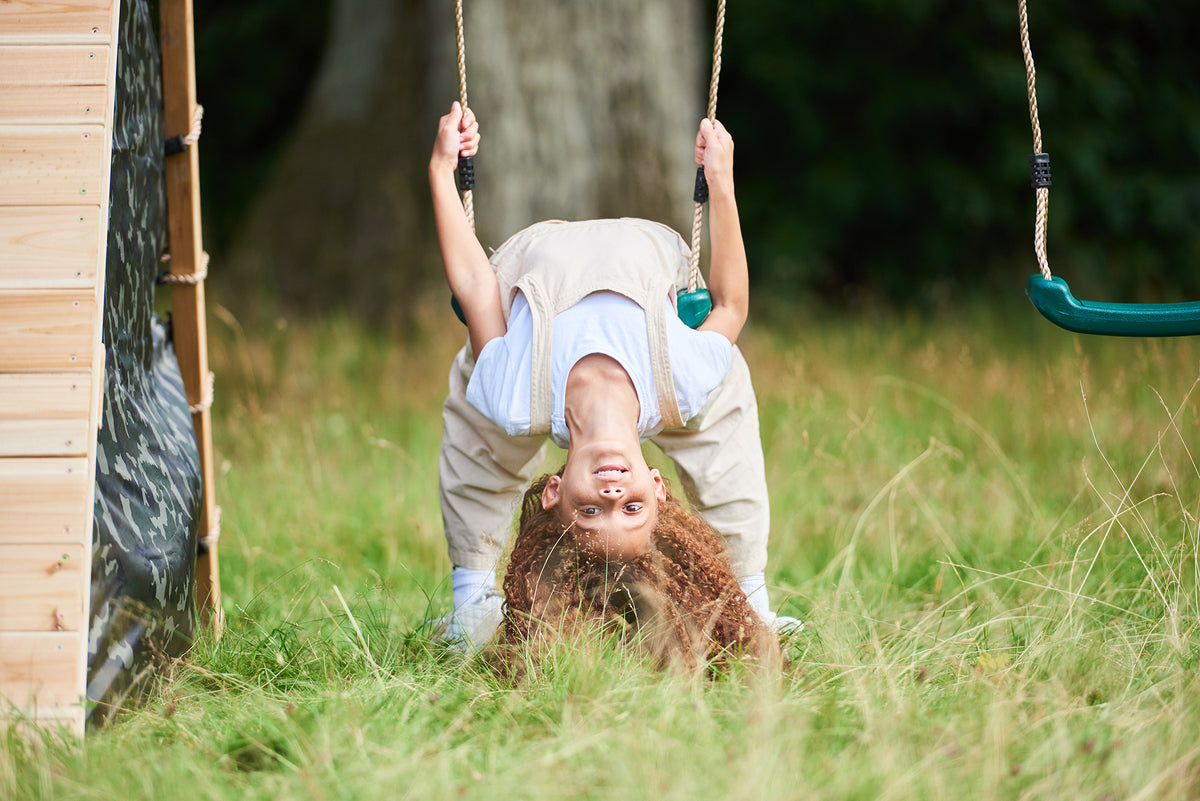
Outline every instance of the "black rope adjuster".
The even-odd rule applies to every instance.
[[[185,152],[189,146],[183,135],[179,135],[165,139],[165,155],[170,156]]]
[[[1035,153],[1030,156],[1031,176],[1031,186],[1036,189],[1051,186],[1050,158],[1048,153]]]
[[[705,203],[708,199],[708,187],[704,171],[704,167],[700,165],[697,169],[693,199],[695,203]]]
[[[457,171],[457,183],[459,191],[466,191],[474,189],[475,185],[475,177],[473,157],[469,157],[459,156]]]

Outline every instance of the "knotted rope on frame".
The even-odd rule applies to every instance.
[[[201,251],[201,262],[193,273],[179,273],[163,272],[158,274],[156,280],[157,284],[174,284],[197,285],[205,280],[207,276],[210,256],[206,251]],[[160,262],[167,263],[172,260],[169,252],[161,257]]]

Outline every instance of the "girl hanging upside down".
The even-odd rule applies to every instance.
[[[466,318],[469,339],[452,366],[439,468],[443,518],[452,562],[455,611],[444,620],[446,639],[476,648],[491,640],[503,617],[506,641],[526,640],[570,618],[609,619],[644,630],[651,615],[660,629],[675,631],[669,652],[706,659],[727,648],[759,650],[773,637],[763,628],[797,629],[800,622],[771,613],[764,581],[769,511],[755,399],[746,364],[735,344],[748,312],[747,266],[733,186],[733,139],[718,121],[702,120],[694,148],[709,185],[712,311],[696,331],[679,321],[674,308],[678,288],[686,286],[689,250],[677,233],[657,223],[634,219],[539,223],[514,235],[488,259],[465,216],[454,179],[459,155],[474,156],[480,140],[477,120],[457,104],[441,119],[429,169],[437,231],[448,283]],[[568,453],[562,471],[539,479],[525,495],[518,537],[504,584],[508,606],[495,591],[495,572],[516,505],[542,461],[547,434]],[[697,517],[672,499],[660,471],[647,465],[640,446],[650,438],[673,460]]]

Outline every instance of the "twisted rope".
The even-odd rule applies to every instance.
[[[191,127],[189,131],[183,138],[184,144],[189,147],[195,144],[201,136],[201,124],[204,112],[203,105],[196,105],[191,122]]]
[[[721,69],[723,35],[724,31],[726,0],[719,0],[715,30],[712,71],[709,89],[709,99],[707,113],[709,119],[715,121],[718,89]],[[695,291],[700,283],[700,248],[704,203],[696,202],[694,209],[691,242],[691,252],[689,260],[689,274],[688,287],[689,291]]]
[[[185,152],[197,142],[201,134],[201,126],[204,110],[202,106],[197,105],[193,110],[190,127],[186,133],[167,138],[164,144],[164,156],[168,157]]]
[[[197,403],[189,405],[189,410],[193,415],[200,414],[210,409],[213,402],[215,382],[215,373],[209,372],[203,388],[201,400]]]
[[[201,252],[201,261],[194,273],[174,273],[168,272],[160,273],[157,278],[157,283],[164,284],[198,285],[205,280],[207,276],[210,257],[206,250]],[[172,258],[169,253],[161,257],[160,261],[167,264]]]
[[[466,51],[464,29],[463,0],[456,0],[457,62],[459,81],[460,103],[464,116],[468,108],[466,75]],[[465,214],[473,232],[475,229],[475,217],[473,199],[473,190],[467,189],[462,192],[462,197]]]
[[[1042,135],[1038,113],[1036,93],[1036,73],[1030,44],[1028,16],[1026,0],[1019,0],[1019,12],[1021,41],[1027,76],[1027,91],[1029,100],[1034,152],[1039,154],[1043,152]],[[1049,187],[1036,187],[1035,235],[1034,239],[1035,251],[1041,273],[1047,281],[1052,277],[1048,262],[1046,240],[1048,213]]]
[[[208,532],[200,538],[200,543],[204,546],[211,550],[215,548],[219,540],[221,531],[220,526],[222,509],[219,505],[214,508],[213,520],[210,525]]]

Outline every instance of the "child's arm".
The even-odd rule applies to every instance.
[[[438,239],[448,283],[466,318],[471,346],[476,358],[487,342],[506,333],[506,324],[502,312],[498,283],[484,250],[475,235],[466,217],[456,186],[455,175],[459,155],[473,156],[478,149],[479,139],[478,125],[471,110],[467,110],[465,118],[459,103],[455,102],[449,113],[441,118],[429,166],[429,175]]]
[[[711,253],[708,286],[712,302],[712,311],[698,329],[718,331],[735,344],[747,317],[749,300],[747,261],[734,190],[733,169],[734,142],[721,122],[705,119],[700,122],[695,154],[697,164],[703,165],[709,192],[710,219],[709,226]]]

